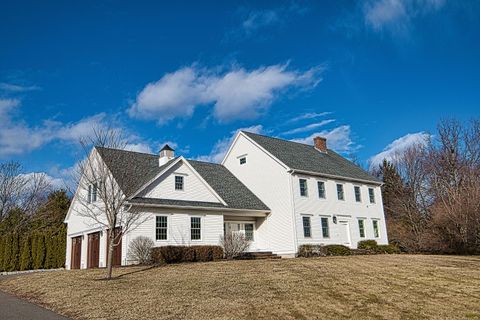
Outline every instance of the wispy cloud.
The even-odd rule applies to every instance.
[[[308,112],[303,114],[302,114],[291,119],[286,122],[290,123],[297,122],[303,120],[307,120],[314,119],[328,115],[332,114],[332,112],[322,112],[318,113],[314,112]]]
[[[248,127],[242,128],[232,131],[230,135],[219,140],[215,144],[210,154],[197,157],[197,160],[218,163],[220,163],[223,159],[229,147],[237,133],[242,130],[260,134],[266,133],[266,131],[261,124]]]
[[[33,91],[40,90],[41,88],[35,85],[29,86],[24,86],[15,84],[7,83],[2,82],[1,84],[0,82],[0,90],[4,91],[15,92],[19,93],[22,92]]]
[[[320,122],[316,123],[309,124],[304,126],[293,129],[287,131],[282,133],[284,135],[290,135],[299,133],[308,132],[317,129],[333,122],[335,122],[335,119],[328,119]]]
[[[407,35],[411,26],[412,19],[430,13],[437,11],[443,7],[445,3],[445,0],[375,0],[373,1],[366,1],[366,2],[363,8],[365,23],[369,27],[378,32],[385,31],[399,35]]]
[[[384,159],[391,161],[395,156],[411,147],[415,145],[425,145],[430,137],[429,133],[421,132],[415,133],[410,133],[395,140],[386,146],[383,151],[373,156],[369,159],[370,167],[374,168],[381,164]]]
[[[21,105],[21,101],[17,99],[0,99],[0,158],[23,154],[33,151],[53,141],[57,141],[75,145],[83,138],[91,137],[95,128],[111,128],[111,124],[116,122],[109,118],[106,113],[101,113],[81,119],[75,122],[64,123],[59,121],[49,120],[45,120],[39,125],[34,126],[27,123],[23,120],[15,117],[16,112]],[[130,149],[135,149],[145,151],[149,151],[148,145],[144,143],[136,135],[128,134],[128,140]],[[125,128],[120,127],[117,129],[127,132]]]
[[[322,80],[321,75],[323,67],[318,66],[305,71],[287,70],[288,64],[256,68],[252,70],[236,67],[224,72],[218,72],[222,68],[201,69],[194,66],[182,68],[172,73],[168,73],[156,82],[149,83],[138,95],[135,102],[128,110],[129,115],[134,118],[149,120],[155,119],[161,124],[176,118],[190,118],[197,106],[213,104],[213,115],[218,121],[225,122],[241,119],[254,119],[267,109],[274,100],[283,92],[288,89],[300,88],[304,89],[314,87]]]
[[[306,137],[293,139],[291,141],[313,145],[313,138],[317,136],[321,136],[327,138],[327,142],[328,148],[340,153],[350,153],[354,152],[362,146],[355,144],[351,136],[351,129],[349,125],[343,125],[330,130],[325,130],[318,132],[316,132]]]

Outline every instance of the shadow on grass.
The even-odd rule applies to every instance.
[[[94,279],[97,281],[111,281],[118,280],[126,276],[134,274],[139,273],[145,272],[155,268],[157,268],[160,266],[156,265],[152,265],[150,266],[146,266],[143,268],[139,269],[129,272],[116,276],[112,276],[112,278],[110,279],[108,279],[105,277]],[[121,269],[122,267],[118,268]]]

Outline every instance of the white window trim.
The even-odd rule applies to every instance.
[[[309,190],[308,183],[308,179],[306,178],[299,177],[298,180],[298,188],[300,197],[303,197],[308,198],[309,196]],[[304,195],[302,195],[301,188],[301,180],[304,180],[306,188],[305,187],[306,194]]]
[[[170,231],[170,222],[169,215],[165,214],[156,214],[155,217],[154,232],[154,236],[155,242],[159,242],[160,243],[169,241]],[[156,234],[156,228],[157,230],[156,221],[158,216],[162,216],[167,218],[167,234],[166,239],[157,239]]]
[[[357,220],[357,225],[359,236],[359,238],[364,239],[368,238],[367,237],[366,222],[367,219],[363,217],[358,217]],[[359,221],[363,221],[363,225],[364,235],[363,238],[360,233],[360,228]]]
[[[179,192],[184,192],[185,190],[185,179],[186,175],[184,174],[174,174],[174,191]],[[177,182],[176,184],[176,178],[178,177],[182,177],[182,189],[177,189],[176,186]]]
[[[368,187],[368,194],[369,200],[369,204],[376,204],[377,200],[376,202],[375,188],[371,187]],[[374,200],[372,203],[370,195],[370,190],[374,191],[373,192],[373,200]]]
[[[379,224],[380,220],[381,219],[372,218],[371,221],[372,219],[372,224],[373,236],[375,239],[380,239],[381,237],[380,222]],[[373,220],[374,221],[376,221],[378,232],[378,236],[375,235],[375,231],[374,224]]]
[[[328,215],[320,215],[320,220],[321,238],[324,239],[331,239],[331,230],[330,226],[331,226],[330,220],[330,216]],[[322,218],[326,218],[327,220],[328,233],[328,237],[324,237],[323,234],[323,227]]]
[[[245,220],[231,220],[225,221],[224,219],[224,224],[229,223],[246,224],[253,224],[253,240],[250,241],[255,242],[256,236],[256,221],[250,220],[251,221]]]
[[[301,214],[302,228],[302,234],[304,239],[311,239],[313,238],[312,225],[312,221],[313,215],[305,214]],[[304,218],[306,218],[304,217],[309,218],[309,228],[310,236],[305,236]]]

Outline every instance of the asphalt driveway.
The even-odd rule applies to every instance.
[[[64,317],[44,308],[29,302],[25,300],[20,299],[9,294],[4,292],[0,291],[0,319],[5,320],[68,320],[68,318]],[[0,281],[6,276],[0,276]]]

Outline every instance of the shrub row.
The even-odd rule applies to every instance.
[[[30,234],[24,234],[12,233],[0,237],[0,271],[12,271],[38,269],[44,269],[59,268],[64,266],[65,262],[66,236],[64,227],[57,232],[37,232]]]
[[[387,245],[378,245],[375,240],[366,240],[358,242],[358,249],[351,249],[345,246],[341,245],[316,245],[308,244],[299,246],[298,255],[300,257],[310,257],[333,256],[359,255],[378,254],[395,254],[400,253],[400,249],[396,246],[391,244]]]
[[[169,264],[173,263],[190,262],[203,262],[210,261],[219,260],[223,258],[223,248],[219,246],[207,245],[201,245],[197,246],[164,246],[152,248],[152,252],[151,256],[153,264],[158,264],[165,263]]]

